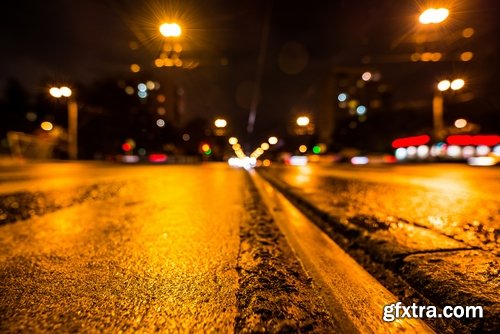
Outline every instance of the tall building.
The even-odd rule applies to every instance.
[[[382,75],[377,69],[366,67],[334,67],[326,76],[323,82],[320,103],[317,118],[316,131],[319,142],[327,144],[328,146],[337,145],[340,137],[350,131],[357,129],[361,124],[369,122],[371,116],[384,110],[390,109],[390,93],[389,86],[383,82]],[[344,145],[347,143],[339,143]]]

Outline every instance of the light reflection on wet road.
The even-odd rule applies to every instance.
[[[381,222],[389,222],[399,219],[430,228],[473,246],[500,254],[500,202],[498,195],[500,188],[500,168],[477,168],[456,164],[405,166],[382,166],[378,167],[366,166],[323,166],[310,164],[302,167],[278,167],[270,168],[264,171],[300,190],[316,203],[321,203],[347,217],[362,216],[374,217]]]
[[[29,183],[29,188],[58,193],[69,198],[63,187],[88,185],[106,179],[114,190],[109,196],[102,197],[97,201],[90,195],[51,212],[25,220],[0,226],[0,332],[33,331],[95,332],[104,330],[113,332],[141,330],[151,332],[157,330],[233,331],[236,312],[236,291],[238,287],[238,276],[236,270],[239,242],[239,225],[243,215],[242,198],[245,176],[242,170],[232,170],[220,165],[151,167],[138,167],[131,172],[128,168],[92,166],[69,164],[52,168],[40,165],[38,172],[30,169],[10,172],[17,177],[4,178],[0,190],[5,193]],[[57,173],[46,178],[47,172]]]

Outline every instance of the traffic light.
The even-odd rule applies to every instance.
[[[131,151],[132,147],[132,145],[130,145],[130,144],[126,142],[126,144],[125,142],[122,146],[123,151],[127,152]]]
[[[212,151],[211,146],[207,143],[201,143],[200,148],[201,152],[205,155],[208,156],[212,154]]]
[[[122,144],[122,148],[125,153],[129,153],[134,149],[136,145],[134,140],[129,138],[130,139],[126,139],[124,143]]]

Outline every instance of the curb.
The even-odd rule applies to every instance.
[[[441,307],[448,305],[479,305],[484,307],[485,315],[483,319],[465,319],[445,324],[461,331],[476,332],[500,332],[500,263],[498,258],[486,252],[467,245],[431,230],[400,220],[394,220],[387,229],[386,224],[379,224],[375,218],[365,216],[346,218],[340,212],[331,210],[327,207],[317,205],[298,189],[291,187],[286,183],[259,170],[259,174],[282,193],[325,232],[355,258],[359,259],[359,249],[369,257],[368,262],[376,262],[396,275],[432,304]],[[400,298],[405,299],[407,292],[401,291],[400,287],[387,287]],[[434,328],[442,325],[433,323]],[[367,265],[367,260],[363,259],[364,264]]]

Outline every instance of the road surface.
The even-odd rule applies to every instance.
[[[305,194],[329,207],[333,210],[337,210],[353,221],[370,217],[378,224],[389,224],[396,220],[402,220],[437,231],[472,246],[500,255],[500,198],[497,194],[500,190],[500,169],[472,167],[460,164],[452,164],[376,166],[326,166],[309,164],[301,167],[278,167],[265,170],[271,175],[282,180],[292,187],[300,189]]]
[[[251,188],[250,178],[244,170],[231,169],[225,164],[203,164],[188,166],[126,166],[91,163],[55,163],[3,168],[0,179],[0,333],[19,332],[155,332],[243,332],[252,330],[326,332],[335,331],[335,327],[305,272]]]

